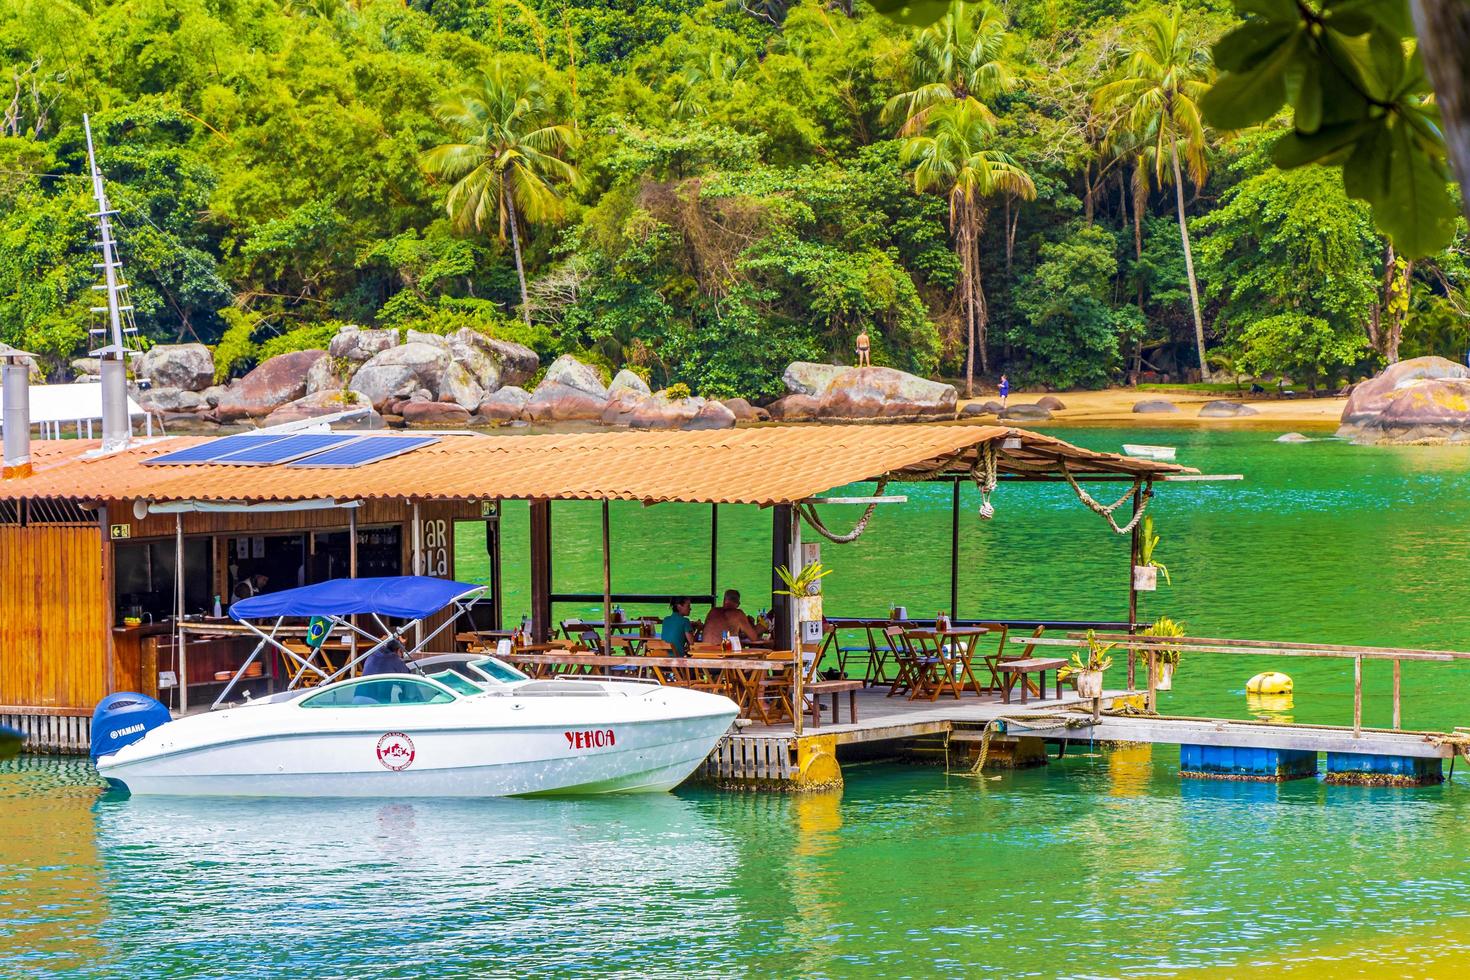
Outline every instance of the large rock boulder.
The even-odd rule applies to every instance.
[[[228,392],[228,387],[224,385],[217,385],[206,388],[199,393],[205,403],[209,408],[213,408],[217,406],[220,399]]]
[[[500,424],[522,420],[531,394],[518,386],[506,386],[486,396],[478,407],[473,420],[477,424]]]
[[[205,344],[156,345],[131,361],[135,377],[148,380],[156,387],[200,391],[213,384],[215,369],[213,354]]]
[[[793,393],[775,401],[767,407],[772,419],[780,421],[808,421],[816,419],[818,415],[819,403],[815,397],[805,394]]]
[[[1258,410],[1242,403],[1225,400],[1216,400],[1205,403],[1199,410],[1198,416],[1202,418],[1230,418],[1254,416],[1259,414]]]
[[[1132,412],[1140,414],[1156,414],[1179,413],[1179,408],[1173,402],[1161,399],[1139,401],[1132,406]]]
[[[481,336],[479,341],[487,351],[499,358],[501,375],[500,383],[505,386],[521,386],[528,382],[536,373],[540,367],[539,357],[534,350],[522,344],[495,338]]]
[[[1442,357],[1428,356],[1402,361],[1388,367],[1378,375],[1354,386],[1341,417],[1341,424],[1354,425],[1372,421],[1386,409],[1394,392],[1427,381],[1470,378],[1470,368]]]
[[[71,360],[70,367],[74,376],[80,379],[101,376],[100,358],[88,357]]]
[[[153,414],[194,412],[208,407],[201,393],[174,387],[153,387],[141,393],[138,398],[139,407]]]
[[[355,325],[342,327],[329,343],[328,352],[331,357],[359,363],[366,362],[379,353],[399,344],[399,333],[397,329],[363,329]]]
[[[315,362],[308,373],[307,382],[307,395],[321,392],[340,391],[348,385],[348,377],[344,370],[352,363],[344,358],[329,356]]]
[[[833,377],[818,397],[820,418],[829,419],[896,419],[935,416],[954,416],[958,394],[953,386],[928,380],[890,368],[877,366],[846,370]]]
[[[844,373],[857,370],[849,367],[798,361],[790,364],[783,373],[783,380],[789,393],[813,396],[819,396],[835,378]]]
[[[1441,357],[1421,357],[1391,365],[1377,376],[1355,386],[1344,409],[1338,435],[1364,443],[1387,442],[1470,442],[1470,368]]]
[[[1017,403],[1009,405],[997,415],[1000,420],[1013,421],[1044,421],[1052,419],[1052,412],[1038,404]]]
[[[400,414],[405,424],[412,426],[432,426],[439,427],[469,425],[471,417],[470,412],[459,405],[440,401],[409,401],[401,406]]]
[[[380,352],[363,364],[352,377],[348,388],[366,397],[375,408],[381,409],[390,399],[409,397],[421,389],[429,391],[431,398],[437,398],[440,380],[452,358],[446,342],[445,346],[423,343],[406,343]]]
[[[692,423],[705,404],[705,399],[694,397],[671,399],[664,390],[655,394],[641,395],[626,391],[607,402],[600,419],[604,424],[621,425],[643,429],[677,429]]]
[[[281,406],[305,396],[308,376],[315,363],[328,355],[322,350],[307,350],[278,355],[261,364],[242,378],[233,380],[219,399],[214,411],[215,417],[221,422],[235,421],[245,418],[263,418]]]
[[[465,409],[467,413],[474,412],[482,402],[487,391],[460,361],[454,360],[446,367],[440,378],[438,387],[439,401],[454,403]]]
[[[684,425],[684,429],[695,430],[703,430],[733,428],[737,420],[733,411],[720,401],[711,399],[703,402],[693,419]]]
[[[1274,441],[1280,443],[1307,443],[1313,441],[1302,433],[1290,432],[1277,437]]]
[[[443,348],[447,350],[449,346],[449,341],[447,336],[430,332],[416,330],[411,328],[406,331],[405,338],[405,343],[420,343]]]
[[[568,353],[560,357],[549,366],[536,393],[548,385],[558,385],[578,391],[604,402],[609,398],[608,386],[603,382],[601,373],[598,369],[581,362]]]
[[[1036,405],[1049,411],[1053,412],[1065,410],[1065,405],[1062,400],[1052,395],[1046,395],[1036,400]]]
[[[490,344],[490,339],[474,330],[464,328],[449,335],[447,339],[448,348],[455,362],[465,370],[483,392],[492,392],[502,387],[504,374],[501,357]]]
[[[606,394],[596,394],[555,381],[543,380],[525,404],[524,415],[530,422],[549,423],[572,421],[599,421],[608,405]]]
[[[731,412],[738,423],[770,421],[771,415],[766,409],[753,406],[744,398],[735,397],[724,400],[723,404]]]
[[[300,398],[282,405],[265,417],[263,424],[268,426],[300,421],[332,414],[360,407],[372,408],[364,397],[352,391],[338,389],[310,393]],[[378,413],[372,411],[369,416],[372,428],[382,428],[382,421]]]
[[[619,371],[614,377],[607,390],[609,398],[616,398],[625,391],[635,395],[645,396],[651,394],[651,390],[646,382],[638,375],[632,371],[625,368]]]

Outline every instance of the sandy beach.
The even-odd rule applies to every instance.
[[[1108,425],[1135,424],[1151,426],[1248,427],[1287,430],[1294,429],[1335,430],[1347,400],[1343,398],[1282,398],[1189,391],[1158,391],[1127,388],[1115,388],[1095,391],[1045,392],[1011,391],[1009,404],[1031,404],[1044,395],[1051,394],[1063,402],[1065,409],[1053,412],[1054,418],[1050,422],[1013,424],[1046,426],[1104,424]],[[1240,401],[1256,410],[1259,414],[1242,418],[1200,418],[1198,414],[1202,405],[1215,400]],[[1177,413],[1134,413],[1133,404],[1148,400],[1170,401],[1180,409]],[[969,400],[982,403],[997,398],[993,391]]]

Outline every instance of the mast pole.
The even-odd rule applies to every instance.
[[[117,271],[120,267],[110,219],[116,212],[110,208],[103,179],[97,164],[89,118],[85,113],[83,119],[90,173],[98,209],[99,244],[104,283],[92,288],[105,292],[106,306],[92,308],[94,312],[107,312],[108,328],[94,329],[94,333],[108,333],[108,343],[91,353],[99,358],[102,389],[103,453],[126,448],[132,436],[126,385],[126,358],[130,351],[125,340],[125,333],[132,332],[131,326],[124,328],[124,313],[132,310],[119,298],[128,285],[118,282]]]

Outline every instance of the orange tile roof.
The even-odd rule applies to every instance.
[[[167,437],[107,457],[85,458],[99,446],[93,441],[40,441],[33,444],[33,475],[0,482],[0,499],[48,497],[109,501],[126,500],[280,501],[322,498],[344,499],[602,499],[761,504],[788,503],[888,473],[902,479],[970,471],[980,446],[994,440],[1020,439],[1020,446],[998,451],[1001,473],[1057,476],[1064,458],[1074,473],[1113,474],[1122,479],[1191,471],[1176,465],[1089,451],[1035,432],[994,426],[934,423],[867,425],[787,425],[690,432],[602,431],[594,433],[444,437],[438,444],[354,469],[305,469],[212,465],[144,466],[144,460],[203,442],[204,438]]]

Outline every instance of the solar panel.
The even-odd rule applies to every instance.
[[[391,458],[440,441],[435,437],[378,436],[362,438],[348,444],[329,449],[289,463],[290,468],[353,468]]]
[[[359,438],[356,434],[333,434],[304,434],[287,436],[286,438],[224,454],[216,453],[206,462],[222,465],[271,465],[289,462]]]
[[[256,448],[283,440],[287,436],[281,435],[269,435],[239,434],[216,439],[185,449],[143,461],[145,465],[199,464],[207,462],[219,456],[247,449]]]

